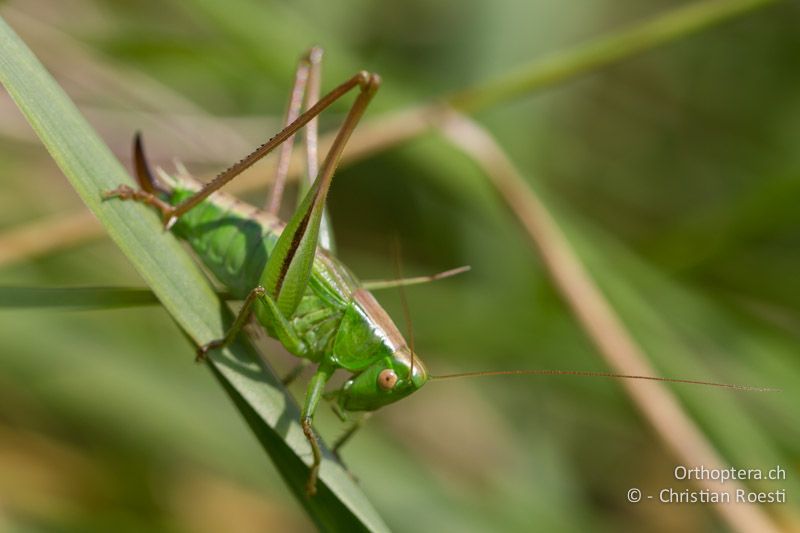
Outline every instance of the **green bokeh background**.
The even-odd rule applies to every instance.
[[[800,8],[784,2],[558,86],[480,111],[475,117],[491,131],[547,203],[605,294],[662,375],[780,387],[780,394],[753,394],[674,386],[684,405],[729,464],[745,468],[785,467],[787,481],[750,487],[787,490],[789,503],[764,508],[786,528],[797,527],[800,492],[800,360],[800,149]],[[296,60],[311,43],[325,47],[324,89],[362,68],[381,73],[385,83],[369,112],[370,119],[486,81],[518,65],[687,3],[683,2],[567,1],[318,2],[37,0],[0,3],[0,13],[40,57],[124,163],[132,131],[142,129],[155,160],[168,167],[175,156],[200,176],[211,176],[274,131],[282,113]],[[163,309],[146,307],[85,312],[0,310],[0,529],[29,531],[288,531],[312,528],[241,419],[206,369],[191,364],[192,350]],[[614,381],[577,378],[494,378],[431,384],[418,394],[378,413],[342,454],[389,526],[398,531],[722,531],[726,528],[708,505],[627,504],[627,489],[689,488],[671,477],[676,462]],[[524,368],[607,369],[553,287],[521,229],[472,162],[430,133],[341,169],[331,193],[330,208],[342,258],[364,279],[394,276],[390,244],[399,237],[406,274],[424,274],[468,263],[473,271],[454,279],[408,289],[417,349],[433,372]],[[44,217],[81,210],[83,206],[4,92],[0,101],[0,231]],[[2,285],[143,285],[112,243],[102,239],[0,267]],[[334,416],[323,408],[318,426],[329,442],[342,430]],[[280,372],[293,363],[275,344],[263,341]],[[401,317],[398,295],[390,290],[377,295],[393,316]],[[341,105],[322,119],[323,130],[334,128],[346,107]]]

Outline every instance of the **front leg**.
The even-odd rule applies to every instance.
[[[359,429],[363,426],[367,419],[371,417],[372,412],[365,412],[358,416],[358,418],[348,426],[344,433],[335,441],[331,449],[333,454],[354,482],[358,482],[358,478],[353,473],[343,462],[340,453],[341,447],[348,442]],[[339,419],[345,423],[351,419],[346,412],[336,403],[331,404],[332,409]],[[330,400],[335,396],[329,393],[325,398]]]
[[[301,359],[300,362],[295,365],[281,380],[284,386],[288,387],[290,385],[298,378],[305,368],[312,362],[307,359]]]
[[[330,363],[323,361],[310,381],[300,419],[301,425],[305,436],[311,447],[313,459],[306,487],[306,492],[309,497],[316,494],[316,487],[322,456],[318,441],[312,427],[313,417],[323,395],[325,385],[333,373],[335,369]]]
[[[332,449],[335,456],[341,461],[340,452],[341,447],[349,441],[357,431],[361,428],[371,415],[371,411],[363,414],[347,428],[345,432],[335,442]]]

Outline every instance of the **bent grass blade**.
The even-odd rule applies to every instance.
[[[655,371],[639,344],[630,333],[587,271],[545,203],[529,187],[512,161],[489,133],[477,123],[460,113],[452,112],[444,123],[441,131],[450,143],[474,161],[501,196],[530,238],[531,244],[537,249],[555,285],[586,333],[612,369],[619,373],[640,376],[656,376]],[[655,378],[646,377],[650,384],[639,379],[621,380],[621,384],[637,408],[676,457],[688,464],[700,464],[723,468],[725,461],[701,429],[684,409],[674,394]],[[779,531],[768,513],[755,506],[734,506],[717,504],[712,507],[733,531]],[[701,487],[716,491],[720,487],[704,479],[698,483]],[[732,483],[725,488],[732,494],[739,485]],[[737,388],[723,384],[710,385]]]
[[[160,305],[159,299],[152,290],[141,287],[115,287],[93,286],[59,287],[38,287],[0,286],[0,309],[39,309],[46,308],[53,309],[82,310],[124,308],[143,306]],[[218,291],[217,295],[220,300],[229,300],[234,298],[228,293]]]

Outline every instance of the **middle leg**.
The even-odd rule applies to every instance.
[[[299,116],[304,99],[313,105],[318,98],[318,73],[322,52],[321,48],[313,47],[300,60],[296,71],[295,78],[283,125],[284,129],[294,122]],[[294,142],[294,133],[282,144],[279,151],[272,191],[265,207],[273,215],[277,216],[282,200],[290,165]],[[308,132],[315,127],[317,120],[315,116],[306,126],[306,145],[311,134]],[[307,103],[306,110],[311,107]]]

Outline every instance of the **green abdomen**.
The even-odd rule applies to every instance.
[[[187,241],[197,255],[219,281],[238,299],[244,299],[250,291],[258,285],[269,256],[277,241],[279,235],[264,217],[247,216],[248,211],[254,211],[253,207],[227,197],[222,201],[207,200],[183,215],[172,229],[176,236]],[[288,317],[292,326],[311,351],[303,356],[317,360],[317,356],[328,350],[339,327],[344,307],[349,299],[349,284],[336,280],[346,272],[338,272],[338,264],[329,258],[324,261],[316,261],[310,282],[302,301],[292,317]],[[173,193],[169,203],[176,205],[192,195],[193,191],[186,189],[177,189]]]
[[[187,241],[202,261],[212,272],[216,278],[230,290],[234,297],[242,299],[257,285],[269,255],[278,237],[254,219],[245,217],[234,209],[234,205],[220,205],[211,201],[205,201],[182,216],[173,228],[173,232],[179,237]],[[171,202],[173,206],[191,195],[191,191],[178,190],[174,193]]]

